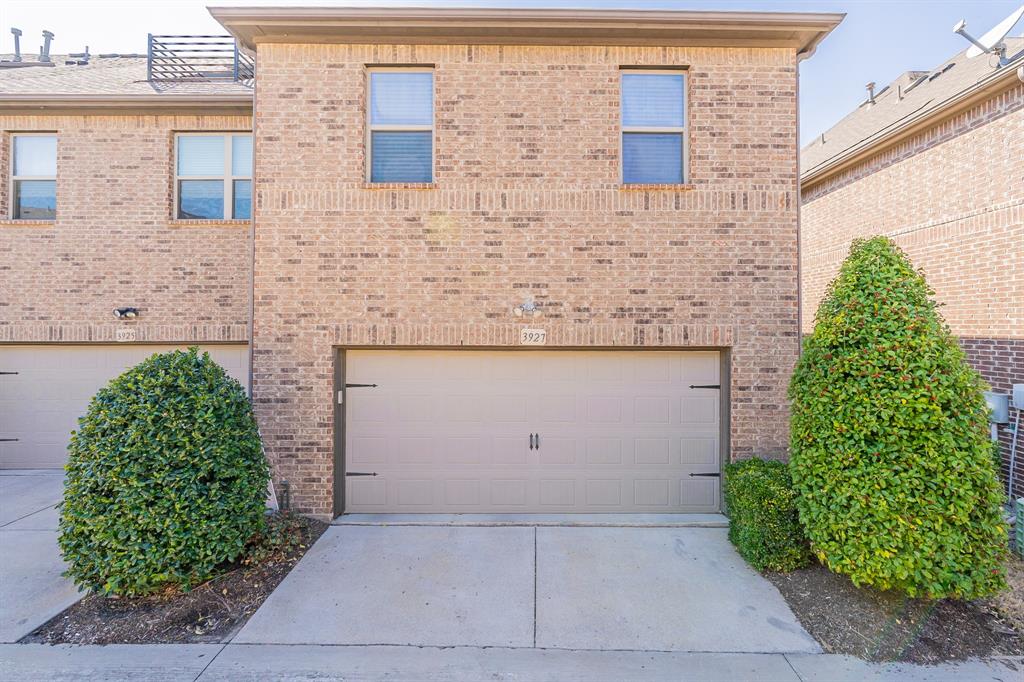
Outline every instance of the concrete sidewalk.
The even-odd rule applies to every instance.
[[[82,595],[72,583],[62,576],[65,566],[57,546],[57,529],[58,517],[56,506],[63,496],[63,470],[2,470],[0,474],[0,617],[0,642],[15,642],[77,601]]]
[[[1024,659],[1018,658],[929,666],[898,664],[873,664],[842,656],[806,654],[756,654],[604,651],[463,647],[336,646],[324,645],[121,645],[86,647],[0,644],[0,680],[87,682],[138,680],[177,681],[338,680],[447,681],[480,680],[528,682],[679,681],[708,682],[762,681],[769,682],[1015,682],[1021,679]]]

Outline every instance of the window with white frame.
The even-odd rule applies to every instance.
[[[54,220],[56,216],[56,176],[57,138],[55,134],[16,134],[12,136],[11,197],[11,217],[15,219],[32,220]]]
[[[178,219],[247,219],[251,217],[252,137],[250,133],[197,133],[176,135],[176,172],[175,185],[176,207],[175,214]]]
[[[369,69],[368,151],[367,177],[371,183],[430,183],[433,178],[433,71],[429,68],[387,68],[378,67]]]
[[[622,177],[623,184],[680,184],[686,182],[686,156],[687,152],[686,131],[685,72],[678,70],[643,70],[623,69],[621,73]]]

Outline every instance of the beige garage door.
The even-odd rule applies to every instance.
[[[710,512],[719,510],[719,478],[691,474],[717,474],[720,466],[720,390],[700,387],[719,384],[720,360],[718,352],[576,351],[347,351],[346,384],[378,384],[374,387],[352,387],[345,390],[346,512],[477,513],[537,513]]]
[[[77,428],[77,419],[83,415],[92,396],[118,374],[155,353],[170,350],[175,346],[131,345],[73,346],[66,345],[26,346],[0,346],[0,372],[17,372],[17,374],[0,374],[0,439],[17,439],[12,441],[0,441],[0,468],[61,468],[66,460],[66,449],[71,431]],[[247,347],[234,345],[203,347],[235,378],[247,386]]]

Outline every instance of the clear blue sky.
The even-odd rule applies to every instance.
[[[846,12],[847,18],[810,59],[801,65],[801,132],[804,143],[832,125],[864,100],[866,82],[886,84],[906,70],[932,68],[966,47],[966,42],[950,30],[961,17],[968,21],[968,29],[978,37],[1011,12],[1024,0],[595,0],[412,0],[356,2],[321,2],[317,0],[127,0],[0,0],[0,51],[9,52],[14,48],[9,30],[12,25],[23,29],[23,50],[37,52],[43,27],[56,33],[54,52],[81,51],[87,43],[92,52],[145,52],[146,33],[200,33],[220,30],[205,9],[205,5],[316,4],[536,7],[645,8]],[[1022,35],[1023,21],[1010,35]]]

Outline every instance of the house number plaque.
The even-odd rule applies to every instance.
[[[520,345],[546,345],[546,330],[533,328],[523,328],[520,332]]]
[[[132,342],[136,341],[136,329],[133,327],[120,327],[116,329],[115,336],[117,342]]]

